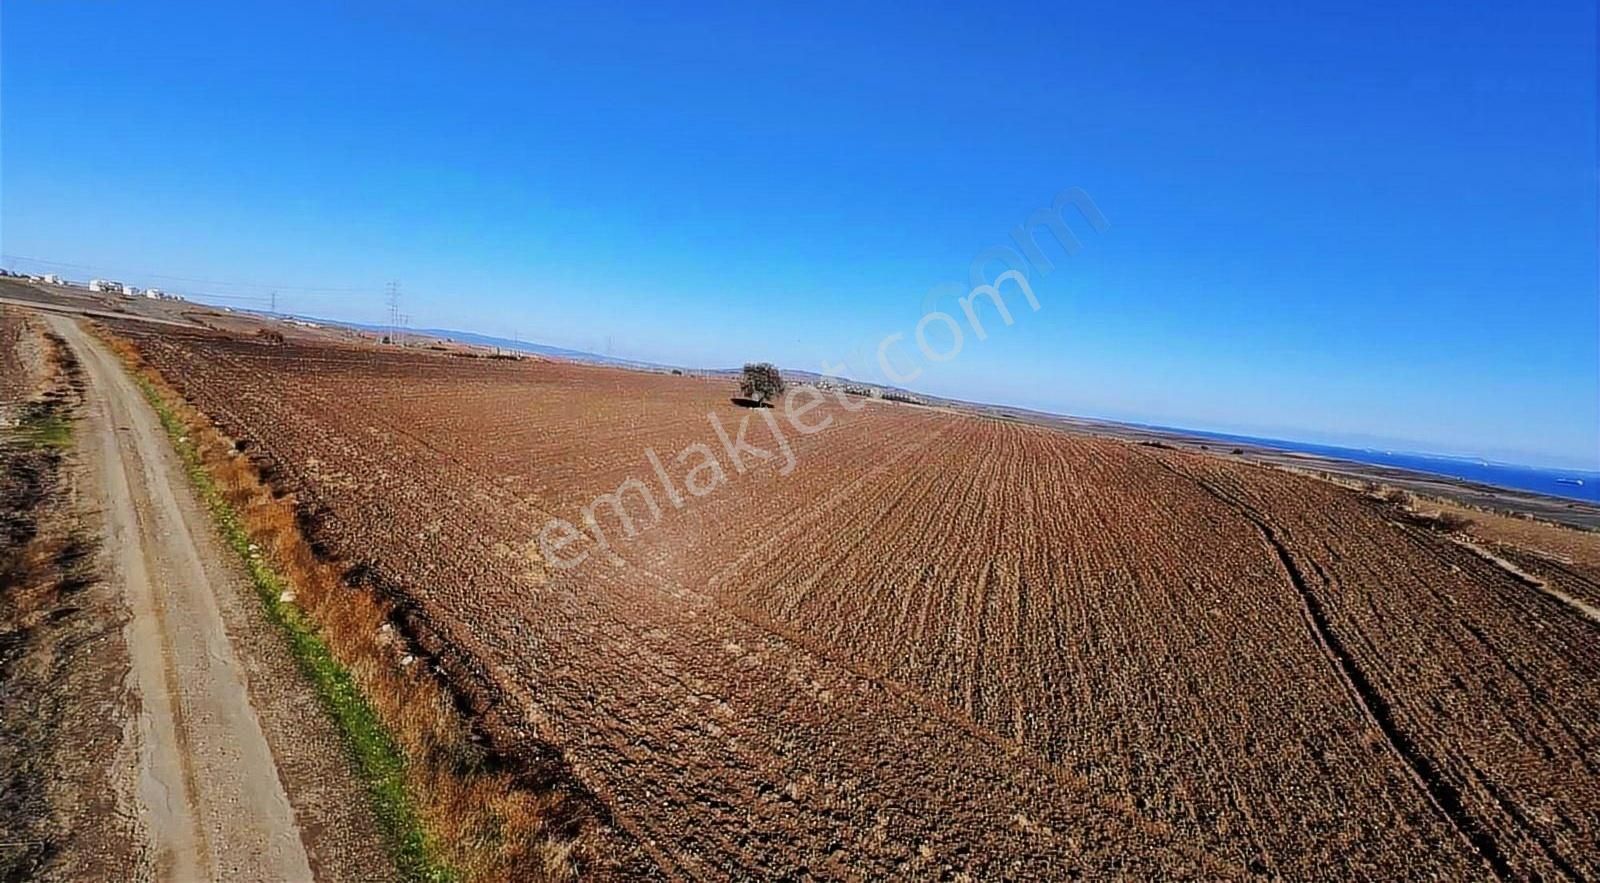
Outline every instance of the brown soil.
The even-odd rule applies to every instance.
[[[405,753],[408,790],[428,830],[437,858],[468,880],[566,880],[576,876],[639,879],[653,872],[636,847],[608,823],[606,813],[553,752],[525,744],[514,749],[518,760],[490,746],[458,711],[481,698],[441,676],[452,660],[431,655],[438,641],[409,610],[361,588],[347,567],[318,554],[302,529],[303,515],[292,497],[264,483],[254,461],[188,405],[122,340],[107,335],[103,341],[156,388],[179,418],[212,479],[242,521],[260,551],[295,588],[294,604],[318,624],[319,634],[352,675]],[[374,837],[355,846],[374,850],[380,840]],[[337,811],[330,806],[330,824],[338,830]]]
[[[0,880],[111,879],[140,864],[142,834],[132,792],[128,726],[132,702],[124,687],[129,658],[120,630],[128,615],[119,593],[97,577],[95,535],[84,528],[86,474],[67,449],[31,432],[30,427],[74,419],[83,400],[80,368],[60,341],[46,336],[43,324],[16,311],[0,311],[0,409],[22,423],[0,430],[0,833]]]
[[[776,453],[767,418],[727,402],[728,389],[704,381],[547,362],[481,362],[355,347],[262,342],[130,325],[120,330],[293,499],[321,551],[406,614],[499,747],[533,764],[553,750],[662,872],[680,876],[1184,876],[1588,878],[1599,874],[1600,633],[1588,619],[1468,549],[1349,489],[1236,461],[922,408],[827,405],[827,431],[786,437],[794,452],[735,468],[707,416]],[[586,539],[570,547],[591,555],[572,571],[544,559],[536,538],[550,517],[569,519],[631,478],[648,484],[663,514],[633,538],[611,519],[609,551]],[[694,479],[676,455],[701,442],[728,478],[704,498],[678,499]]]

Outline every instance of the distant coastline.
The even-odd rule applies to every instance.
[[[1427,474],[1588,503],[1600,503],[1600,472],[1543,468],[1478,459],[1367,448],[1354,448],[1170,427],[1150,427],[1151,429],[1218,441],[1239,443]]]
[[[1180,427],[1089,418],[986,403],[954,400],[918,393],[918,397],[929,401],[984,410],[1025,411],[1042,417],[1065,419],[1077,422],[1133,427],[1158,433],[1265,448],[1442,477],[1591,504],[1600,504],[1600,472],[1546,468],[1465,457],[1319,444],[1286,439],[1224,433]],[[403,329],[409,337],[445,339],[469,345],[486,346],[576,361],[647,370],[680,370],[721,373],[728,369],[693,368],[624,358],[465,331],[434,328]],[[291,317],[375,333],[390,331],[386,326],[305,316]],[[870,384],[892,389],[887,384]],[[262,314],[290,318],[282,314]]]

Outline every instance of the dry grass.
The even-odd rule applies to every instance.
[[[141,357],[136,347],[101,328],[98,334],[136,374],[152,386],[183,426],[200,461],[262,555],[293,590],[293,603],[312,623],[315,632],[350,676],[402,755],[405,790],[421,826],[430,858],[449,869],[448,876],[469,880],[567,880],[577,878],[594,846],[587,810],[563,790],[536,792],[518,784],[513,773],[497,769],[473,740],[445,685],[395,630],[390,607],[369,592],[348,587],[338,564],[320,559],[299,529],[293,497],[275,496],[246,457]]]

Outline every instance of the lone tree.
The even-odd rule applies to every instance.
[[[772,363],[748,363],[744,366],[740,386],[740,397],[756,404],[769,404],[783,394],[785,385],[778,369]]]

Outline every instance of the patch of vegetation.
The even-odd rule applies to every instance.
[[[68,774],[73,739],[84,736],[72,727],[83,677],[93,664],[73,653],[99,626],[85,615],[72,595],[93,581],[93,538],[74,525],[74,513],[61,474],[66,450],[72,445],[74,407],[64,381],[56,376],[44,398],[21,404],[12,413],[17,423],[0,431],[0,832],[0,881],[45,878],[76,831],[94,827],[74,824],[56,801],[51,782]],[[13,326],[11,338],[0,342],[0,347],[14,354],[24,333]],[[7,362],[8,370],[24,370],[14,361]],[[106,832],[97,828],[91,836],[102,837]]]
[[[1410,508],[1416,504],[1416,500],[1413,494],[1403,489],[1385,486],[1379,489],[1379,499],[1392,506],[1402,508]]]
[[[1444,533],[1460,533],[1475,524],[1474,520],[1461,514],[1447,511],[1437,512],[1417,512],[1407,513],[1409,520],[1421,527]]]
[[[1362,488],[1368,498],[1376,500],[1388,509],[1397,518],[1423,528],[1443,533],[1461,533],[1476,523],[1473,519],[1460,513],[1441,509],[1429,511],[1422,508],[1422,501],[1414,494],[1403,489],[1374,482],[1365,482]]]
[[[271,620],[287,634],[294,657],[339,728],[357,762],[357,770],[367,788],[397,867],[408,879],[420,881],[456,881],[461,875],[438,858],[438,851],[426,835],[406,788],[404,755],[356,683],[348,669],[337,660],[311,620],[286,596],[289,586],[252,544],[246,526],[207,471],[198,450],[188,436],[184,424],[149,380],[133,372],[132,376],[153,408],[180,455],[190,479],[210,511],[224,540],[239,556]]]
[[[6,433],[7,437],[29,448],[46,448],[60,450],[70,447],[72,442],[71,418],[52,402],[32,404],[26,408],[17,426]]]
[[[747,363],[743,368],[740,385],[740,398],[750,401],[769,405],[780,397],[785,390],[785,383],[778,368],[770,363]]]

